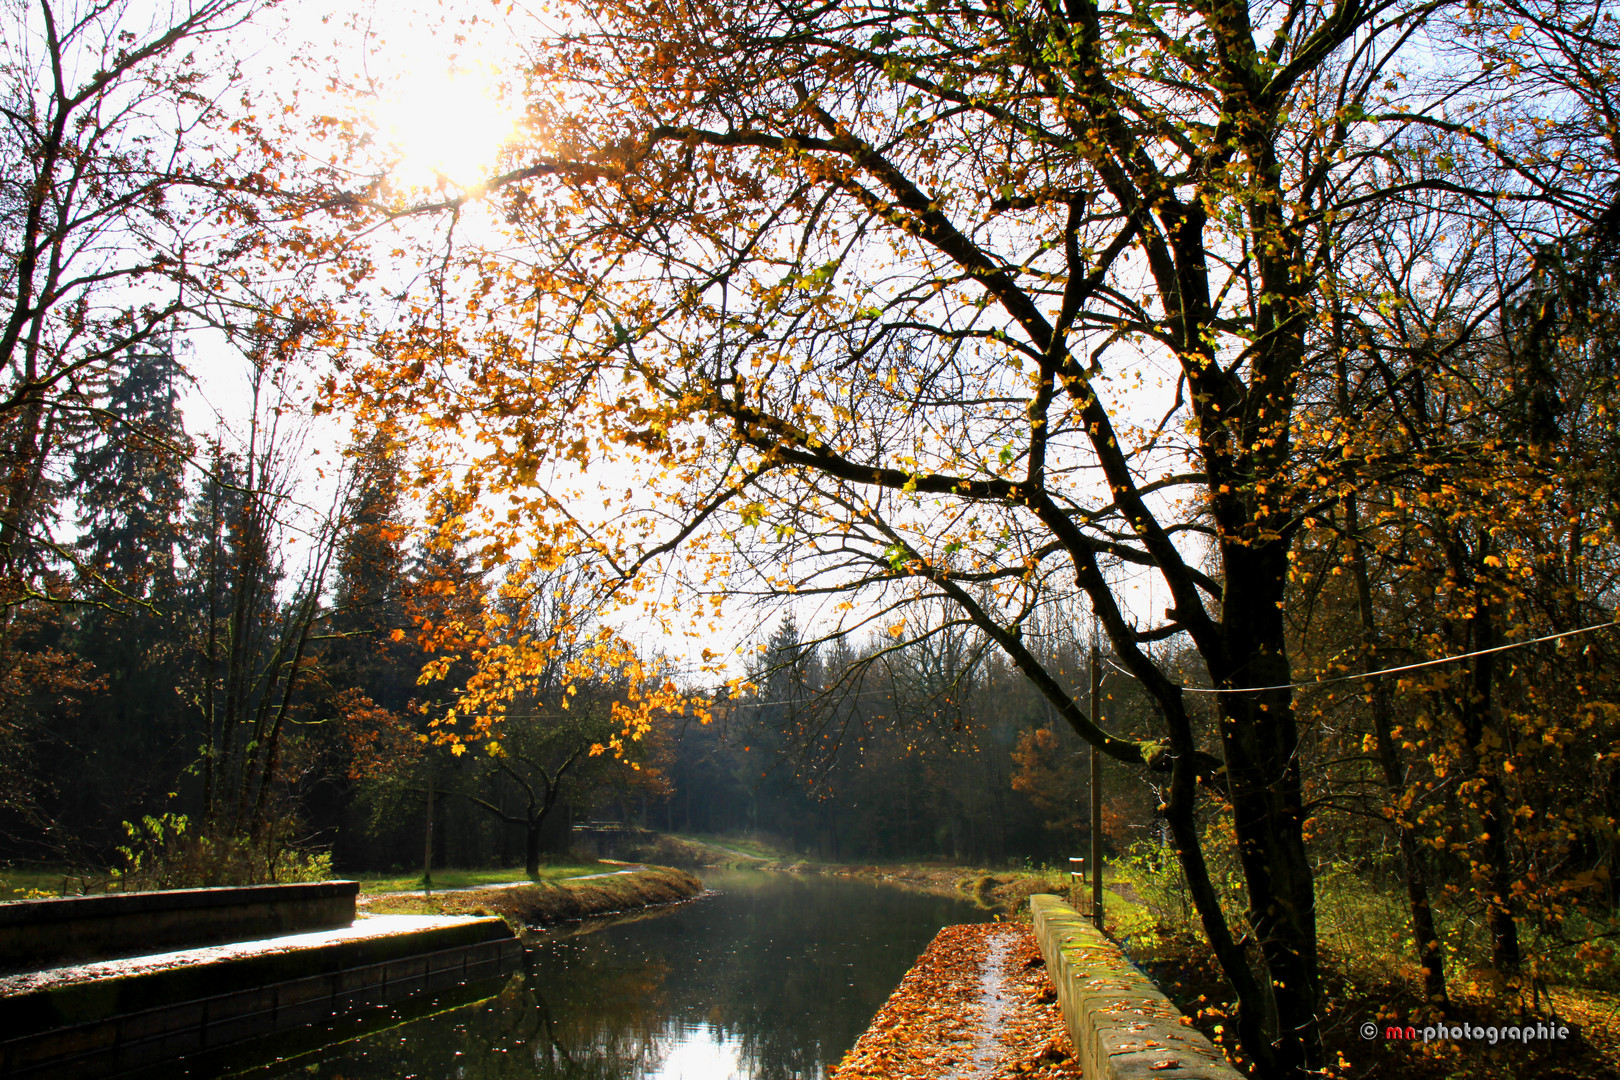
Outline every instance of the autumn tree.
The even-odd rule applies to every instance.
[[[580,603],[590,595],[590,575],[577,565],[549,572],[525,573],[523,567],[506,579],[493,598],[494,608],[485,618],[489,638],[476,679],[496,683],[503,692],[497,697],[473,698],[497,713],[485,727],[491,734],[473,753],[484,762],[485,789],[468,797],[502,822],[523,829],[525,868],[531,877],[537,876],[548,829],[598,800],[603,790],[638,774],[661,788],[662,773],[643,766],[650,740],[637,740],[617,754],[605,752],[607,745],[622,734],[612,705],[624,693],[612,668],[598,669],[580,639],[586,640],[596,613]],[[512,668],[536,655],[524,647],[530,641],[553,642],[538,665]]]
[[[9,596],[41,590],[41,561],[62,555],[48,536],[50,463],[71,451],[73,433],[93,415],[108,434],[120,435],[121,412],[104,394],[131,355],[142,355],[183,326],[220,321],[222,288],[253,243],[240,215],[232,222],[235,183],[260,158],[249,122],[230,131],[221,100],[240,74],[213,63],[212,39],[242,25],[262,5],[254,0],[212,0],[179,8],[151,10],[131,3],[40,2],[8,4],[0,64],[0,145],[7,165],[0,175],[0,295],[0,430],[5,431],[0,494],[0,564]]]
[[[1458,106],[1496,107],[1522,90],[1493,30],[1448,4],[1106,4],[1080,0],[1061,5],[613,6],[534,46],[528,139],[483,189],[388,209],[471,227],[441,248],[416,313],[377,337],[374,361],[353,371],[375,408],[417,412],[454,455],[481,445],[476,473],[506,511],[485,530],[496,551],[527,525],[540,551],[592,550],[633,602],[654,570],[680,573],[699,602],[725,590],[821,598],[842,630],[908,626],[906,608],[942,599],[1009,658],[1076,732],[1116,761],[1165,773],[1165,814],[1207,938],[1238,997],[1241,1047],[1263,1077],[1311,1076],[1323,1069],[1315,899],[1287,624],[1290,554],[1305,520],[1383,473],[1340,428],[1317,428],[1301,397],[1331,374],[1323,288],[1359,271],[1337,260],[1363,223],[1439,191],[1474,209],[1498,200],[1497,169],[1458,167],[1453,143],[1513,154]],[[1119,661],[1155,702],[1161,726],[1145,741],[1107,731],[1023,639],[1034,612],[1081,592]],[[1200,784],[1229,807],[1247,897],[1236,926],[1212,886],[1195,811]],[[1178,635],[1198,653],[1215,694],[1211,752],[1181,681],[1145,646]],[[1147,612],[1123,598],[1124,572],[1150,574],[1166,608]],[[1428,77],[1430,51],[1459,41],[1465,74]],[[592,483],[567,480],[570,465],[601,470],[610,509],[592,513]],[[1525,207],[1550,205],[1531,183],[1513,192]],[[1359,310],[1381,298],[1340,289]]]
[[[1595,7],[1518,3],[1459,22],[1454,51],[1471,57],[1467,78],[1507,88],[1529,82],[1547,93],[1472,99],[1468,125],[1436,123],[1394,165],[1409,191],[1345,222],[1323,290],[1323,347],[1333,360],[1302,392],[1303,408],[1361,463],[1362,482],[1319,517],[1308,518],[1296,565],[1300,587],[1291,610],[1312,640],[1310,664],[1330,676],[1471,654],[1441,669],[1315,694],[1310,707],[1331,724],[1364,721],[1366,758],[1326,755],[1348,770],[1374,764],[1398,842],[1418,955],[1430,999],[1446,1001],[1446,978],[1433,904],[1440,896],[1490,926],[1490,964],[1507,979],[1519,975],[1527,935],[1556,938],[1566,901],[1607,870],[1543,848],[1567,826],[1550,821],[1583,817],[1537,777],[1594,775],[1596,790],[1605,790],[1602,708],[1578,707],[1573,727],[1553,719],[1572,710],[1515,704],[1575,695],[1596,704],[1602,692],[1572,651],[1556,662],[1540,650],[1494,651],[1534,635],[1581,631],[1612,617],[1613,491],[1592,449],[1611,444],[1613,375],[1602,328],[1612,321],[1612,285],[1620,222],[1612,122],[1614,42],[1611,19]],[[1354,790],[1352,775],[1328,770],[1320,779],[1324,806]],[[1345,578],[1354,629],[1332,630],[1337,575]],[[1580,644],[1582,658],[1610,647],[1598,636]],[[1450,786],[1456,798],[1437,802],[1433,793]]]

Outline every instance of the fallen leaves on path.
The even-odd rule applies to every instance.
[[[835,1072],[833,1080],[937,1080],[957,1076],[979,1080],[1075,1080],[1081,1074],[1038,948],[1028,927],[996,924],[944,927],[925,951]],[[1004,950],[1001,981],[993,988],[983,985],[982,974],[992,949],[999,944]],[[993,1064],[986,1070],[975,1064],[975,1046],[987,1041],[994,1046]],[[995,1013],[996,1031],[984,1031],[988,1013]],[[986,1009],[992,993],[999,996],[999,1008]]]

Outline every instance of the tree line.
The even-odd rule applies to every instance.
[[[48,593],[8,604],[7,797],[3,832],[9,857],[79,869],[112,868],[192,885],[307,872],[318,852],[344,872],[417,869],[426,857],[441,866],[497,863],[535,870],[543,856],[568,851],[570,824],[596,817],[676,832],[761,834],[795,854],[834,860],[942,858],[998,864],[1014,858],[1059,860],[1075,848],[1078,739],[1060,729],[1020,674],[986,655],[983,641],[957,627],[894,651],[890,636],[861,646],[805,640],[790,614],[752,650],[746,690],[717,701],[710,723],[668,715],[626,754],[601,751],[620,730],[611,705],[627,690],[610,667],[587,679],[563,674],[580,656],[558,655],[506,708],[486,739],[459,741],[435,730],[475,672],[463,662],[424,687],[418,677],[444,643],[435,628],[476,619],[500,640],[555,634],[574,619],[578,573],[505,578],[492,588],[457,539],[453,499],[431,506],[429,529],[406,520],[401,448],[384,434],[359,435],[348,449],[329,509],[301,517],[311,478],[294,467],[309,444],[268,410],[256,411],[240,444],[224,431],[194,440],[178,409],[185,368],[166,339],[123,354],[104,406],[120,423],[59,431],[59,478],[39,516],[56,528],[32,535]],[[1110,801],[1122,807],[1110,837],[1122,848],[1151,827],[1152,791],[1121,775]],[[1074,636],[1054,626],[1052,643],[1080,679]],[[538,595],[546,617],[512,617]]]

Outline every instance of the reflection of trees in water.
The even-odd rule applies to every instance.
[[[472,1080],[636,1080],[659,1071],[684,1038],[715,1041],[739,1052],[741,1074],[755,1080],[811,1080],[824,1075],[856,1038],[940,925],[973,919],[968,906],[952,900],[844,880],[773,875],[726,880],[731,892],[671,910],[669,916],[613,926],[602,933],[531,938],[525,969],[492,1001],[393,1029],[332,1051],[307,1075],[299,1061],[287,1074],[366,1080],[414,1075]]]
[[[892,990],[938,926],[971,918],[959,901],[863,883],[773,874],[751,888],[746,902],[724,896],[697,919],[688,920],[691,931],[669,941],[663,954],[671,969],[668,992],[680,1021],[707,1026],[718,1036],[737,1043],[752,1080],[782,1080],[818,1077],[835,1065]]]
[[[320,1062],[296,1062],[300,1075],[346,1080],[387,1080],[410,1075],[454,1077],[463,1080],[626,1080],[656,1069],[667,1049],[657,1037],[665,1030],[668,1007],[663,988],[668,972],[662,963],[604,963],[588,956],[566,966],[565,978],[550,969],[542,979],[532,971],[513,978],[496,998],[332,1048]]]
[[[667,1051],[658,1038],[665,1029],[670,1008],[665,988],[671,970],[661,957],[632,958],[577,945],[568,941],[549,943],[544,965],[535,965],[532,953],[523,986],[539,1026],[530,1038],[532,1062],[540,1071],[526,1074],[561,1080],[620,1080],[654,1070]]]

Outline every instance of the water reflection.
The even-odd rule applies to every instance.
[[[346,1078],[452,1077],[468,1080],[523,1077],[560,1080],[819,1080],[835,1065],[940,926],[987,917],[965,902],[855,880],[732,871],[706,879],[717,895],[592,933],[533,934],[525,968],[490,1002],[450,1011],[290,1062],[257,1075]]]

